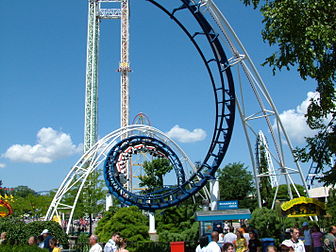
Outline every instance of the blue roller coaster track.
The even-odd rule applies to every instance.
[[[111,149],[105,162],[104,171],[105,180],[110,192],[118,198],[120,202],[129,205],[135,205],[142,209],[151,211],[176,205],[190,197],[202,189],[210,179],[214,178],[215,173],[222,161],[229,145],[233,130],[235,111],[235,101],[234,84],[229,63],[219,38],[219,34],[214,29],[200,11],[200,4],[190,0],[175,0],[179,4],[174,8],[168,8],[172,5],[172,0],[146,0],[160,9],[170,17],[182,30],[190,40],[196,49],[202,60],[206,68],[212,85],[215,101],[215,118],[213,136],[207,153],[203,161],[194,174],[185,181],[183,168],[180,161],[174,153],[170,151],[168,146],[161,142],[152,138],[137,136],[125,139],[120,142]],[[176,186],[163,188],[159,191],[137,194],[127,191],[122,185],[116,173],[116,162],[117,154],[124,150],[128,146],[145,141],[149,142],[162,150],[174,166],[176,176],[178,181]],[[194,19],[198,23],[198,27],[188,28],[183,24],[182,19],[178,14],[182,12],[188,12]],[[204,52],[203,45],[199,40],[205,38],[209,47],[207,52]]]

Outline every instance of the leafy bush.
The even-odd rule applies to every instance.
[[[26,236],[24,231],[25,223],[16,218],[10,216],[5,218],[0,218],[0,233],[3,232],[7,232],[7,239],[9,244],[22,244],[27,241]]]
[[[68,244],[68,237],[67,235],[58,223],[53,221],[37,221],[26,224],[25,228],[26,238],[27,241],[30,236],[36,235],[34,236],[39,236],[44,229],[48,229],[51,235],[55,238],[62,244]]]
[[[22,221],[16,218],[10,217],[0,218],[0,232],[7,232],[8,243],[14,245],[12,244],[19,245],[23,245],[27,244],[28,238],[31,236],[39,236],[44,229],[48,229],[50,231],[51,235],[55,237],[61,244],[68,245],[68,238],[66,234],[58,223],[53,221],[37,221],[26,224]]]
[[[103,218],[98,222],[98,226],[95,233],[99,236],[101,242],[107,242],[111,237],[112,233],[116,232],[120,232],[121,236],[127,239],[130,243],[133,242],[145,241],[149,239],[148,230],[148,219],[136,206],[130,206],[132,207],[120,208],[113,214],[105,214]],[[128,249],[130,251],[136,251],[129,244]]]
[[[198,206],[194,204],[183,203],[183,204],[163,210],[156,215],[157,227],[160,242],[184,241],[193,242],[197,242],[199,234],[199,223],[195,221],[194,213],[198,210]]]
[[[252,216],[252,217],[249,222],[251,226],[252,226],[257,230],[258,230],[260,238],[261,237],[276,237],[281,233],[282,227],[282,222],[281,218],[278,213],[274,210],[269,209],[265,208],[258,208],[253,211]]]
[[[49,250],[45,249],[42,249],[36,246],[30,246],[26,245],[20,246],[11,246],[5,245],[7,246],[0,246],[0,252],[46,252]]]
[[[144,242],[137,242],[131,243],[133,242],[128,243],[128,245],[133,251],[140,252],[149,252],[166,251],[170,251],[170,244],[168,243],[156,242],[150,241],[146,241]]]
[[[90,245],[88,243],[89,234],[85,233],[80,233],[80,234],[77,241],[76,248],[80,251],[89,251],[90,249]]]

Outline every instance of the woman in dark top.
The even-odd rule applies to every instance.
[[[249,233],[250,239],[248,244],[249,252],[260,252],[261,250],[262,245],[261,242],[258,238],[255,232],[256,231],[250,231]]]

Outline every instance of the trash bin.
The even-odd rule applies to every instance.
[[[185,252],[185,242],[183,241],[179,241],[177,242],[170,242],[170,251],[173,252]]]
[[[262,251],[265,252],[267,251],[267,247],[273,245],[274,247],[275,243],[275,239],[271,238],[262,238],[260,239],[262,243]]]

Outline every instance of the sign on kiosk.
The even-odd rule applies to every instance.
[[[238,200],[235,200],[231,201],[218,201],[217,204],[217,209],[219,210],[234,209],[238,209]]]

